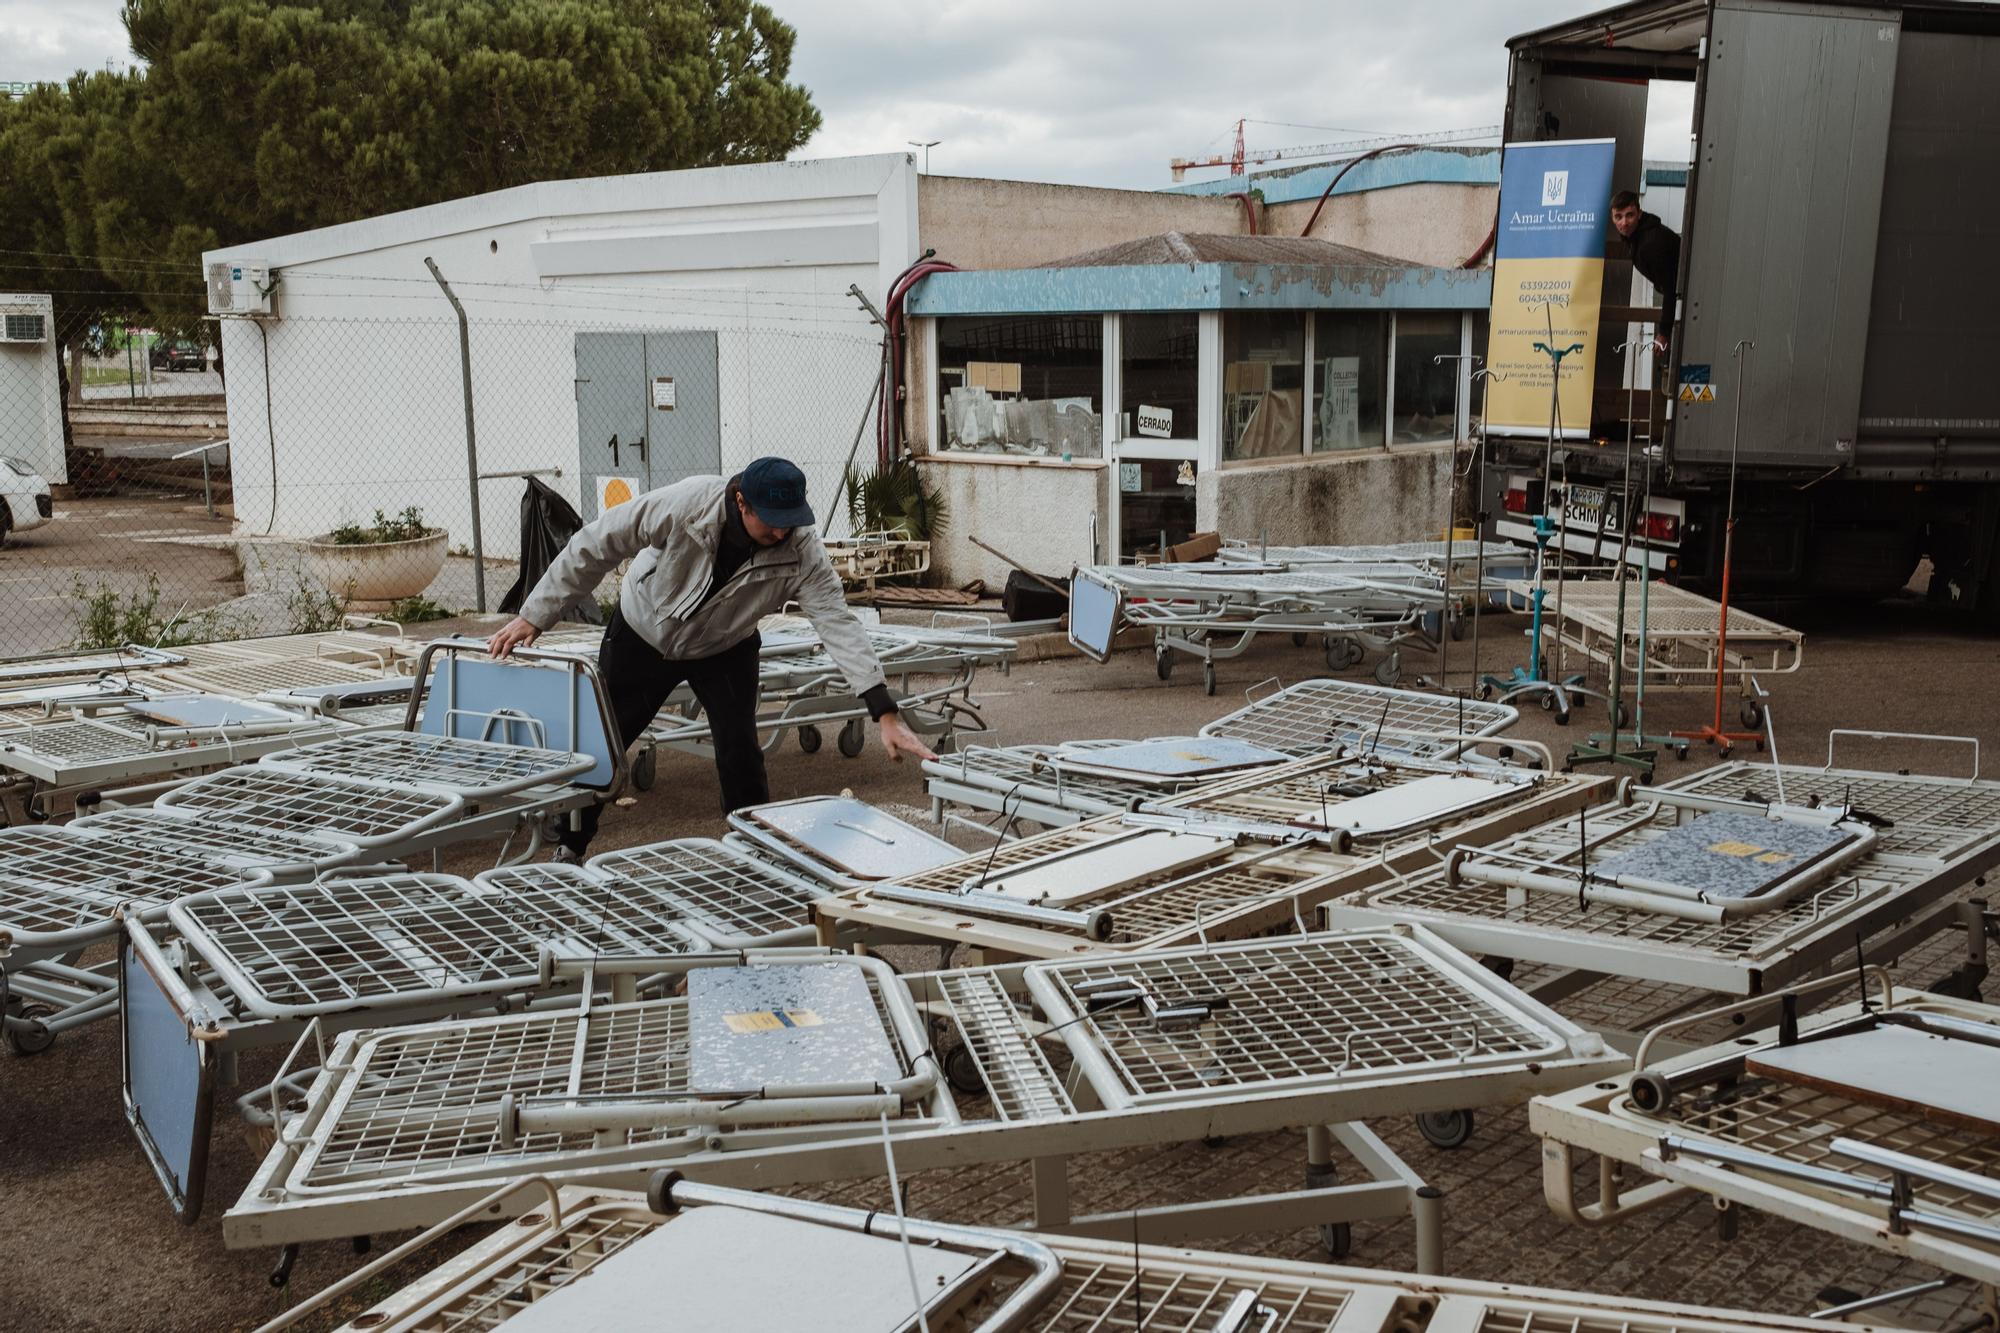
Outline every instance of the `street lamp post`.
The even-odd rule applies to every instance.
[[[929,150],[943,141],[931,140],[933,141],[905,141],[914,148],[921,148],[924,152],[924,164],[923,168],[924,174],[929,175]]]

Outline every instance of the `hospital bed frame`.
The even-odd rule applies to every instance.
[[[1379,752],[1348,755],[1320,755],[1203,786],[1127,813],[1076,823],[996,846],[925,874],[827,896],[813,907],[821,943],[865,946],[917,942],[964,945],[994,959],[1067,957],[1085,951],[1158,949],[1196,941],[1239,938],[1274,929],[1299,929],[1318,904],[1360,886],[1437,865],[1439,842],[1492,842],[1600,799],[1609,788],[1602,779],[1470,763],[1465,757],[1447,763]],[[1202,866],[1152,871],[1060,910],[998,901],[984,890],[967,892],[1037,861],[1085,854],[1151,829],[1235,840],[1236,848]],[[1463,772],[1493,783],[1495,802],[1464,814],[1450,813],[1381,835],[1314,830],[1312,820],[1345,800],[1340,788],[1357,782],[1372,791]]]
[[[662,1173],[643,1192],[555,1185],[539,1175],[515,1180],[468,1207],[475,1217],[521,1193],[532,1207],[519,1221],[430,1268],[341,1328],[337,1333],[411,1333],[440,1327],[494,1329],[551,1295],[590,1282],[600,1266],[701,1208],[740,1210],[789,1220],[794,1251],[811,1250],[815,1228],[984,1252],[998,1261],[926,1305],[927,1322],[938,1328],[980,1317],[979,1333],[1117,1328],[1139,1333],[1451,1333],[1464,1330],[1620,1329],[1625,1333],[1808,1333],[1828,1327],[1823,1321],[1618,1296],[1438,1277],[1439,1256],[1423,1255],[1411,1274],[1047,1233],[1037,1235],[898,1219],[898,1215],[700,1184]],[[454,1228],[440,1223],[263,1325],[257,1333],[280,1333],[435,1245]],[[833,1288],[828,1320],[890,1313],[847,1308]],[[754,1281],[743,1281],[742,1321],[758,1318]],[[754,1254],[745,1259],[746,1278],[765,1262]],[[1051,1259],[1057,1280],[1039,1285]]]
[[[1463,948],[1500,959],[1547,965],[1573,974],[1560,985],[1573,990],[1590,977],[1621,977],[1733,996],[1754,995],[1852,959],[1858,946],[1871,958],[1890,959],[1965,921],[1967,909],[1955,892],[2000,863],[2000,782],[1834,767],[1831,737],[1826,767],[1729,761],[1654,789],[1623,787],[1631,803],[1602,806],[1463,854],[1468,862],[1487,854],[1574,868],[1584,853],[1594,862],[1657,837],[1701,808],[1760,810],[1783,790],[1792,804],[1847,805],[1890,826],[1878,828],[1874,846],[1828,887],[1769,910],[1711,923],[1629,907],[1483,884],[1441,868],[1385,880],[1330,903],[1323,909],[1325,925],[1338,928],[1420,922]],[[1966,949],[1983,956],[1984,933],[1973,908]]]
[[[1895,1104],[1825,1084],[1770,1076],[1746,1069],[1746,1058],[1847,1031],[1897,1024],[1987,1046],[2000,1046],[2000,1008],[1901,988],[1880,968],[1848,971],[1744,1003],[1695,1014],[1652,1030],[1620,1076],[1531,1102],[1529,1127],[1542,1138],[1544,1192],[1554,1212],[1573,1224],[1602,1228],[1666,1202],[1701,1194],[1713,1197],[1719,1208],[1747,1207],[1982,1283],[1990,1306],[2000,1285],[2000,1136],[1963,1127],[1904,1082]],[[1669,1031],[1770,1013],[1780,1000],[1784,1010],[1781,1024],[1669,1056]],[[1577,1150],[1598,1156],[1595,1198],[1579,1199]],[[1799,1002],[1858,992],[1862,998],[1801,1019]],[[1638,1168],[1643,1184],[1614,1172],[1614,1162]]]
[[[278,1141],[223,1224],[228,1245],[283,1244],[423,1225],[451,1215],[503,1179],[535,1171],[570,1182],[634,1186],[665,1165],[695,1180],[763,1188],[878,1175],[889,1134],[898,1170],[1033,1161],[1037,1228],[1145,1241],[1336,1223],[1414,1207],[1435,1240],[1436,1217],[1412,1202],[1422,1182],[1356,1119],[1502,1101],[1595,1078],[1616,1061],[1602,1041],[1560,1018],[1420,929],[1225,943],[1199,948],[898,977],[876,960],[808,951],[669,962],[863,967],[908,1074],[899,1087],[807,1084],[724,1101],[694,1097],[673,1053],[682,1049],[691,1011],[685,998],[340,1035],[329,1047],[311,1032],[279,1073],[316,1054],[320,1067],[297,1110],[273,1096]],[[1066,1159],[1075,1154],[1303,1127],[1309,1131],[1305,1190],[1078,1217],[1069,1210]],[[935,1070],[932,1034],[909,1017],[919,1006],[970,1048],[989,1116],[967,1121]],[[1370,1183],[1336,1184],[1330,1148],[1336,1137],[1370,1167]],[[502,1201],[478,1216],[519,1211]]]

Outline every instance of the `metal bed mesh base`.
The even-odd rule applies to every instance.
[[[1517,708],[1465,698],[1330,679],[1299,681],[1202,727],[1200,735],[1236,739],[1300,757],[1369,744],[1381,733],[1383,746],[1421,754],[1450,750],[1452,743],[1436,738],[1448,735],[1489,736],[1501,733],[1518,721]]]
[[[1356,1118],[1357,1097],[1387,1109],[1482,1095],[1490,1080],[1587,1079],[1611,1058],[1599,1040],[1560,1019],[1429,937],[1399,931],[1237,944],[1129,959],[1030,965],[1013,978],[999,970],[896,979],[885,968],[870,974],[884,1031],[901,1030],[888,1016],[917,994],[973,999],[949,1012],[950,1023],[1005,1076],[994,1090],[1014,1132],[1037,1132],[1074,1125],[1072,1148],[1049,1141],[1042,1152],[1113,1148],[1102,1114],[1076,1119],[1067,1087],[1080,1082],[1111,1113],[1141,1115],[1122,1123],[1131,1142],[1151,1142],[1146,1114],[1186,1114],[1188,1125],[1225,1126],[1233,1108],[1289,1125]],[[527,1126],[511,1148],[496,1128],[498,1103],[657,1103],[688,1091],[688,1001],[679,997],[596,1009],[458,1021],[343,1035],[288,1136],[241,1204],[404,1209],[415,1196],[405,1192],[537,1169],[573,1173],[673,1161],[722,1142],[712,1129],[681,1136],[658,1128],[560,1132]],[[948,1100],[937,1110],[895,1120],[899,1154],[911,1153],[911,1169],[952,1160],[1007,1160],[1011,1145],[987,1132],[960,1146]],[[735,1149],[810,1154],[881,1133],[876,1120],[866,1118],[799,1129],[725,1133]],[[1203,1022],[1148,1027],[1131,1007],[1085,1004],[1090,981],[1140,985],[1164,1003],[1204,1003],[1214,1010]],[[1039,1060],[1024,1057],[1024,1041],[1060,1038]],[[931,1057],[896,1038],[907,1060]],[[859,1169],[872,1175],[880,1159],[870,1155]],[[759,1182],[783,1183],[782,1166]]]
[[[1778,1044],[1778,1029],[1741,1034],[1649,1067],[1648,1078],[1712,1067],[1712,1075],[1687,1077],[1665,1103],[1644,1111],[1633,1101],[1630,1076],[1539,1099],[1531,1105],[1531,1128],[1547,1142],[1586,1149],[1717,1196],[1992,1283],[2000,1282],[2000,1137],[1947,1123],[1914,1091],[1890,1100],[1868,1100],[1844,1091],[1745,1069],[1744,1055]],[[1895,1174],[1882,1164],[1837,1153],[1835,1140],[1850,1141],[1985,1182],[1983,1194],[1951,1180],[1906,1176],[1906,1207],[1946,1219],[1956,1227],[1983,1229],[1983,1236],[1917,1221],[1892,1226],[1886,1203],[1827,1183],[1841,1177],[1879,1188],[1891,1185]],[[2000,1041],[2000,1007],[1903,991],[1886,1004],[1877,999],[1873,1014],[1933,1016],[1972,1032],[1984,1028]],[[1701,1149],[1708,1146],[1826,1175],[1821,1180],[1789,1178],[1744,1159],[1721,1163],[1702,1159]],[[1800,1035],[1808,1039],[1819,1028],[1867,1018],[1860,1003],[1847,1003],[1801,1022]]]
[[[1032,1333],[1249,1333],[1575,1333],[1804,1333],[1827,1326],[1821,1321],[1582,1293],[1345,1268],[1253,1256],[1045,1235],[1034,1238],[1059,1260],[1059,1279],[1017,1326]],[[561,1214],[544,1206],[471,1247],[351,1322],[340,1333],[468,1333],[496,1329],[550,1295],[588,1280],[605,1262],[688,1214],[660,1215],[636,1192],[571,1187],[560,1190]],[[932,1327],[966,1327],[1018,1288],[1027,1270],[1017,1262],[1003,1262],[969,1296],[969,1308],[932,1310]],[[746,1255],[740,1327],[757,1321],[756,1280],[767,1260]],[[867,1318],[829,1293],[829,1327]],[[1249,1322],[1224,1324],[1232,1310]],[[671,1305],[671,1292],[660,1291],[660,1305]]]
[[[1763,911],[1713,924],[1604,902],[1581,907],[1573,897],[1500,888],[1433,871],[1352,894],[1325,909],[1329,925],[1343,926],[1405,921],[1426,924],[1462,946],[1507,957],[1743,994],[1784,981],[1854,945],[1854,930],[1917,911],[1972,877],[2000,853],[2000,783],[1786,766],[1782,772],[1789,801],[1846,804],[1895,822],[1877,831],[1876,845],[1824,888]],[[1657,837],[1672,825],[1672,809],[1651,817],[1643,804],[1629,808],[1605,807],[1498,842],[1489,851],[1559,865],[1577,864],[1580,835],[1590,837],[1592,864]],[[1771,765],[1737,760],[1667,785],[1669,791],[1765,802],[1777,794]]]

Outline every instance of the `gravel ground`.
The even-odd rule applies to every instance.
[[[0,1054],[0,1233],[15,1236],[16,1260],[0,1271],[0,1327],[47,1330],[213,1330],[251,1327],[363,1262],[344,1245],[307,1246],[285,1293],[266,1285],[273,1253],[225,1250],[218,1220],[246,1183],[256,1159],[228,1117],[217,1114],[207,1215],[193,1227],[177,1226],[121,1117],[116,1025],[103,1023],[67,1034],[37,1058]],[[1521,1110],[1482,1114],[1472,1142],[1451,1153],[1429,1147],[1402,1117],[1373,1126],[1446,1196],[1447,1263],[1454,1274],[1801,1313],[1827,1283],[1862,1289],[1924,1279],[1929,1271],[1767,1217],[1747,1217],[1736,1241],[1723,1243],[1706,1201],[1669,1206],[1601,1232],[1562,1225],[1541,1200],[1539,1148]],[[1789,761],[1820,762],[1832,727],[1955,733],[2000,742],[2000,692],[1993,688],[2000,641],[1909,603],[1840,615],[1790,616],[1809,631],[1804,670],[1770,681],[1780,749]],[[1148,654],[1125,653],[1103,668],[1075,659],[1028,663],[982,680],[977,693],[1001,742],[1187,733],[1239,702],[1242,689],[1273,675],[1289,681],[1319,672],[1318,656],[1276,640],[1222,666],[1217,697],[1204,697],[1197,670],[1157,682]],[[1278,1134],[1199,1145],[1104,1155],[1077,1163],[1071,1178],[1078,1211],[1137,1206],[1221,1189],[1294,1189],[1304,1164],[1300,1135]],[[598,849],[719,830],[712,775],[696,757],[664,756],[656,788],[606,816]],[[862,798],[917,812],[926,808],[918,774],[869,752],[849,762],[828,747],[810,757],[788,742],[771,760],[772,793],[779,798],[849,787]],[[915,1212],[957,1220],[1007,1223],[1028,1213],[1025,1166],[920,1173],[910,1195]],[[1851,759],[1843,741],[1842,761],[1964,773],[1966,750],[1936,743],[1857,744]],[[1408,1223],[1358,1224],[1351,1264],[1403,1268],[1414,1259]],[[1661,999],[1659,989],[1611,986],[1565,1003],[1565,1011],[1601,1019]],[[1322,1258],[1313,1232],[1241,1237],[1227,1247],[1295,1258]],[[1699,725],[1710,710],[1705,696],[1654,696],[1648,727]],[[1960,1294],[1948,1293],[1894,1311],[1900,1322],[1941,1328],[1971,1308]],[[1482,654],[1489,668],[1523,655],[1518,618],[1488,619]],[[886,1202],[885,1185],[872,1181],[801,1192],[875,1207]],[[1564,748],[1587,724],[1560,730],[1546,714],[1530,712],[1518,733]],[[1921,981],[1948,966],[1948,941],[1903,962],[1906,976]],[[243,1062],[246,1086],[277,1063],[273,1056]],[[1455,682],[1469,666],[1469,645],[1453,646]],[[1435,662],[1412,656],[1405,670],[1435,673]],[[471,872],[478,863],[462,856],[450,868]],[[1685,767],[1714,761],[1698,750]],[[1685,771],[1669,759],[1663,778]]]

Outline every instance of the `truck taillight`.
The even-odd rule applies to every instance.
[[[1645,518],[1644,535],[1647,540],[1662,542],[1678,542],[1680,523],[1678,516],[1658,513],[1648,513]]]
[[[1502,498],[1503,508],[1507,513],[1527,513],[1529,509],[1529,498],[1526,488],[1513,488],[1505,491]]]

